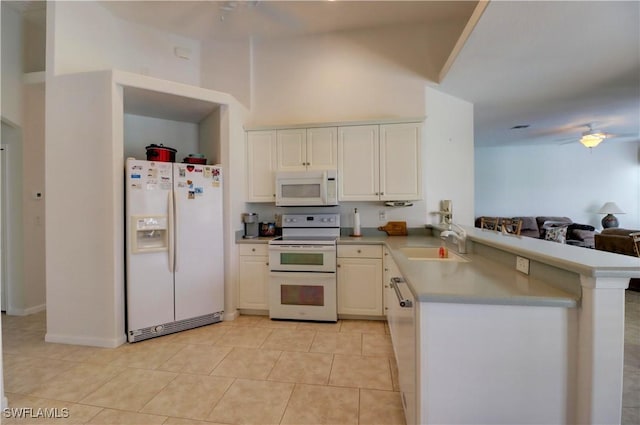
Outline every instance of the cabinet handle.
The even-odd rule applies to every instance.
[[[269,266],[269,262],[267,262],[266,265]]]
[[[381,197],[383,194],[384,196],[384,192],[380,192]]]
[[[255,252],[257,250],[254,248],[252,248],[252,252]]]
[[[339,264],[337,264],[336,267],[339,268],[342,266]]]
[[[388,268],[384,268],[384,270],[385,272],[389,270]]]
[[[361,253],[362,252],[359,248],[357,251],[357,253]]]

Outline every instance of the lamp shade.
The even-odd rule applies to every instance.
[[[625,214],[623,210],[614,202],[606,202],[597,212],[601,214]]]

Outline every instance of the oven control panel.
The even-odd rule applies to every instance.
[[[331,227],[340,227],[340,214],[283,214],[282,219],[282,227],[312,228]]]

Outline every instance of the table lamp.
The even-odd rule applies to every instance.
[[[615,202],[606,202],[597,212],[601,214],[606,214],[606,216],[602,219],[601,223],[604,228],[613,228],[618,227],[619,224],[617,218],[612,214],[625,214]]]

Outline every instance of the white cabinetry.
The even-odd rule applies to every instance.
[[[421,175],[421,123],[401,123],[393,124],[339,127],[338,135],[339,201],[416,200],[422,198]]]
[[[380,126],[380,200],[417,200],[422,198],[421,149],[421,123],[406,123],[404,124],[389,124]]]
[[[393,289],[390,285],[390,281],[392,277],[402,277],[399,270],[388,249],[384,246],[383,251],[383,312],[389,321],[389,315],[391,303],[395,301],[395,294]]]
[[[337,127],[321,127],[323,128],[293,129],[277,130],[277,171],[297,171],[316,170],[337,169]]]
[[[239,244],[239,276],[238,303],[240,309],[268,310],[268,289],[269,279],[268,256],[268,245],[264,244]]]
[[[247,202],[275,202],[275,181],[276,159],[276,131],[249,131],[246,138],[247,156],[247,165],[248,169],[247,178]]]
[[[373,316],[383,316],[382,266],[382,247],[378,245],[339,245],[337,249],[337,282],[338,314]]]
[[[338,169],[339,201],[362,201],[379,200],[379,125],[368,125],[366,126],[359,126],[339,127],[338,132]]]

